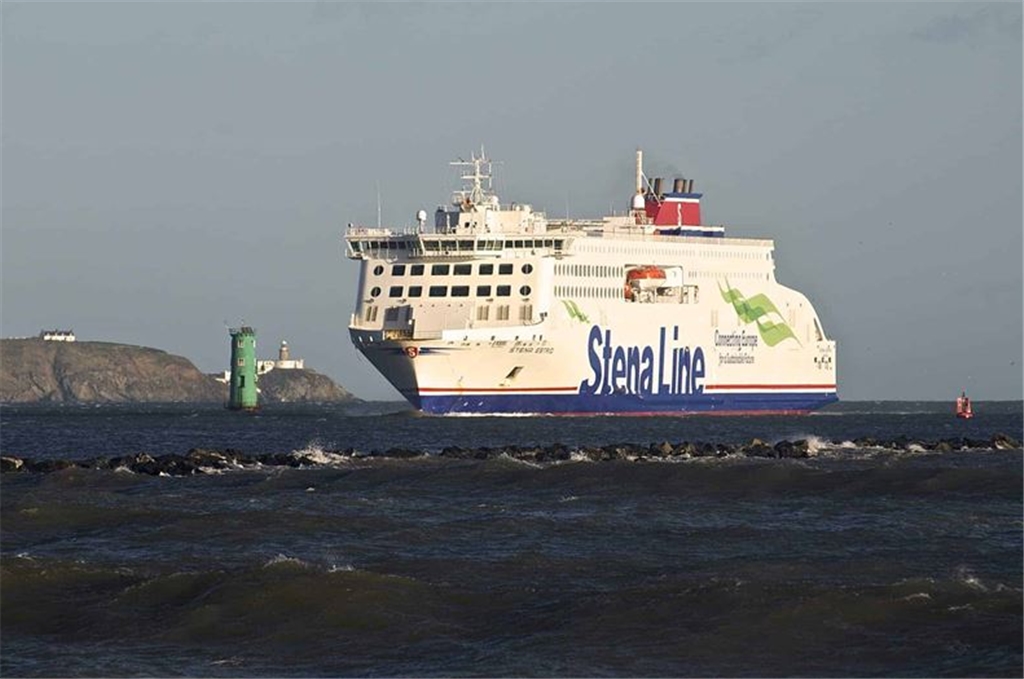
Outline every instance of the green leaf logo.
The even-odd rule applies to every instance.
[[[726,278],[726,289],[722,289],[721,283],[717,284],[724,300],[732,305],[740,320],[745,324],[756,323],[757,328],[760,335],[767,345],[773,347],[785,340],[790,338],[801,344],[789,326],[782,320],[782,316],[772,301],[766,296],[760,293],[748,299],[737,289],[731,287]],[[772,320],[771,315],[776,316],[778,320]]]
[[[564,300],[563,298],[562,302],[565,307],[570,318],[578,321],[581,323],[589,323],[589,318],[581,311],[573,300]]]

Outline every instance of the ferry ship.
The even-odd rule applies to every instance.
[[[592,220],[553,220],[524,203],[502,204],[492,188],[492,164],[482,151],[454,163],[466,184],[435,212],[432,229],[427,227],[427,211],[419,210],[415,224],[399,230],[349,225],[345,238],[348,257],[360,262],[356,304],[348,326],[353,344],[416,409],[435,415],[486,414],[645,415],[805,413],[837,400],[836,351],[807,296],[776,281],[772,240],[726,237],[724,227],[701,222],[701,193],[695,191],[692,179],[674,178],[670,191],[664,179],[644,175],[642,150],[636,153],[634,190],[623,213]]]

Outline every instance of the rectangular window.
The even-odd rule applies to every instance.
[[[448,275],[450,270],[449,264],[434,264],[431,268],[431,275]]]
[[[490,263],[485,264],[480,264],[479,269],[479,273],[482,275],[492,275],[494,271],[494,265]]]
[[[391,286],[389,289],[389,297],[394,298],[402,297],[403,286]]]
[[[511,275],[513,272],[513,264],[509,263],[499,264],[499,275]]]
[[[515,242],[514,240],[514,247],[518,248],[522,248],[524,245],[524,241],[520,240],[516,240]]]
[[[492,289],[490,285],[478,285],[477,288],[476,293],[478,297],[490,297]]]
[[[245,386],[245,376],[240,374],[239,379],[239,388],[244,388]]]
[[[509,320],[509,305],[499,305],[497,308],[497,314],[496,316],[497,320]]]
[[[422,297],[422,286],[410,286],[408,290],[408,297]]]
[[[424,264],[414,264],[411,267],[410,275],[415,276],[419,276],[423,275],[424,271]]]
[[[429,297],[445,297],[447,294],[447,286],[429,286]]]
[[[454,267],[454,275],[460,276],[471,275],[472,271],[472,264],[456,264]]]
[[[245,359],[241,357],[237,359],[237,365],[242,368],[245,364]]]
[[[497,296],[503,296],[508,297],[511,293],[511,285],[499,285],[496,289]]]
[[[392,275],[397,276],[403,276],[406,271],[406,264],[396,264],[392,266]]]
[[[477,309],[477,321],[487,321],[489,318],[489,306],[478,306]]]
[[[532,320],[532,305],[527,304],[520,307],[520,315],[519,313],[520,320],[526,322]]]
[[[470,288],[467,284],[462,286],[453,286],[451,291],[453,297],[468,297]]]

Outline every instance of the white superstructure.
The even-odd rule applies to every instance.
[[[693,192],[692,180],[676,179],[671,192],[661,191],[662,180],[647,181],[637,152],[637,186],[627,214],[595,220],[550,220],[527,204],[502,205],[490,187],[490,163],[482,153],[465,162],[467,186],[436,211],[433,231],[426,232],[422,210],[416,226],[401,230],[350,227],[346,235],[348,257],[361,261],[355,310],[349,324],[352,341],[413,405],[429,413],[582,413],[663,414],[753,412],[804,412],[836,400],[835,343],[827,338],[807,297],[776,282],[771,240],[725,238],[724,228],[700,223],[700,194]]]

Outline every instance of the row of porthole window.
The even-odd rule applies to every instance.
[[[470,286],[466,285],[460,286],[450,286],[438,285],[428,287],[428,297],[448,297],[450,292],[450,297],[470,297]],[[511,297],[511,285],[505,285],[493,286],[489,285],[477,285],[476,290],[476,297],[492,297],[492,288],[496,297]],[[402,286],[390,286],[388,293],[389,298],[399,298],[405,296],[412,298],[423,297],[423,286],[410,286],[406,289]],[[524,285],[519,288],[520,295],[527,298],[532,292],[530,285]],[[378,286],[374,286],[370,292],[370,296],[374,298],[379,297],[383,290]]]
[[[430,270],[430,275],[448,275],[453,272],[456,276],[467,275],[472,275],[473,264],[432,264]],[[492,263],[483,263],[478,265],[478,275],[493,275],[496,266]],[[409,276],[424,276],[425,265],[421,264],[408,265]],[[498,275],[512,275],[515,266],[511,263],[500,263],[498,267]],[[406,276],[407,264],[393,264],[390,272],[394,276]],[[526,263],[521,266],[522,274],[529,274],[533,272],[533,264]],[[377,265],[373,270],[374,275],[381,276],[384,272],[384,265]]]

